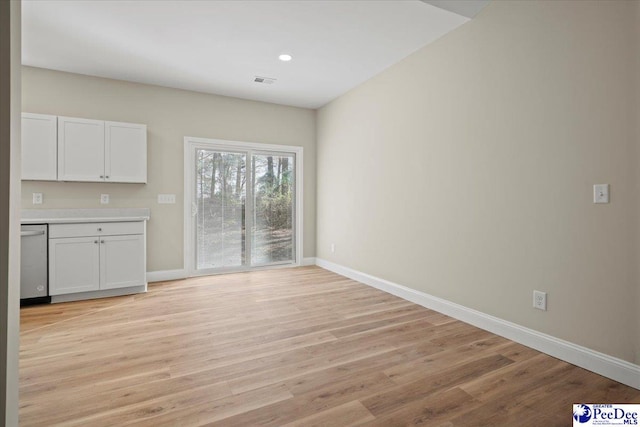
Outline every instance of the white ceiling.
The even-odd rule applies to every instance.
[[[101,0],[91,1],[23,0],[23,64],[38,67],[295,106],[318,108],[467,21],[489,0],[471,1],[450,0],[452,11],[445,10],[442,0],[433,0],[437,6],[419,0],[373,1],[269,1],[265,0],[253,1],[119,1]],[[254,76],[274,78],[276,83],[269,85],[254,82]],[[294,59],[287,63],[277,60],[280,53],[290,53]]]

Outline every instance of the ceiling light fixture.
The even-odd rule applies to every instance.
[[[278,58],[280,58],[278,59],[284,62],[287,62],[292,60],[292,56],[289,54],[280,54]]]

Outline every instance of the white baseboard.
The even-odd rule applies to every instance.
[[[56,303],[67,302],[109,297],[129,295],[147,292],[147,285],[145,284],[139,286],[92,291],[59,295],[51,295],[51,303]]]
[[[174,280],[179,280],[184,279],[188,277],[187,273],[185,269],[178,269],[174,270],[154,271],[146,273],[147,282],[151,283],[156,282]],[[316,258],[312,257],[305,257],[300,264],[300,266],[308,266],[316,264]],[[284,268],[291,267],[291,265],[283,265]],[[228,274],[228,271],[219,274]],[[265,268],[275,268],[271,266]],[[277,268],[281,266],[275,267]]]
[[[565,361],[640,390],[640,366],[590,349],[519,325],[416,290],[345,267],[316,257],[316,265],[341,275],[373,287],[483,329]]]
[[[174,270],[169,270],[159,271],[147,272],[146,276],[147,278],[147,282],[157,282],[162,281],[177,280],[186,278],[187,276],[186,270],[182,269],[178,269]]]
[[[316,258],[314,257],[306,257],[302,259],[301,265],[304,266],[316,265]]]

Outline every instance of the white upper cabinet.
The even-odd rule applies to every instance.
[[[147,132],[146,125],[116,122],[105,122],[105,180],[112,182],[146,183],[147,175]]]
[[[147,148],[146,125],[64,117],[58,117],[58,180],[68,181],[114,182],[131,183],[146,183],[147,169]]]
[[[64,181],[104,181],[104,128],[104,121],[65,117],[58,117],[58,179]]]
[[[27,113],[22,113],[22,141],[21,145],[22,171],[22,180],[57,180],[57,116]]]

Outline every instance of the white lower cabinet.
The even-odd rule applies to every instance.
[[[127,235],[125,236],[108,236],[101,239],[100,248],[100,289],[110,289],[137,286],[143,284],[145,279],[144,240],[142,235]]]
[[[78,237],[76,238],[66,238],[50,239],[49,244],[49,295],[55,295],[100,290],[100,248],[97,237]]]
[[[146,282],[145,228],[143,222],[123,222],[113,223],[51,224],[49,240],[49,292],[52,296],[130,287],[144,286]]]

